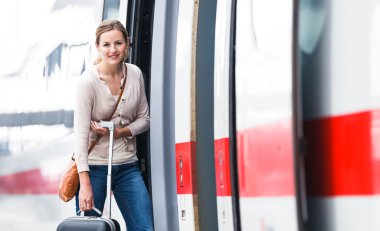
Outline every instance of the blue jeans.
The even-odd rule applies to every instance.
[[[143,180],[140,170],[136,163],[117,165],[112,166],[112,178],[111,189],[113,192],[114,197],[125,221],[128,231],[153,231],[153,223],[152,206],[149,195]],[[89,174],[94,196],[95,207],[101,211],[103,211],[107,192],[107,174],[108,166],[104,165],[89,165],[90,170]],[[89,211],[85,212],[85,216],[100,216],[94,211]],[[79,212],[79,206],[78,191],[76,198],[76,208]]]

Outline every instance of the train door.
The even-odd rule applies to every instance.
[[[171,230],[175,231],[179,229],[179,222],[177,208],[177,193],[176,170],[174,115],[175,95],[176,48],[178,11],[179,1],[165,0],[156,0],[154,6],[154,19],[151,62],[150,115],[151,120],[150,127],[150,162],[152,189],[152,199],[153,205],[155,230]]]
[[[380,210],[379,198],[380,190],[379,180],[380,158],[380,125],[379,121],[380,97],[380,1],[374,0],[358,2],[337,0],[332,1],[300,0],[300,51],[302,55],[303,110],[305,134],[307,140],[306,171],[309,217],[306,230],[345,231],[364,230],[371,231],[380,230],[379,214]]]
[[[294,1],[270,0],[255,0],[251,1],[237,1],[236,6],[235,65],[234,77],[235,91],[235,109],[234,118],[237,132],[231,135],[232,142],[236,142],[236,158],[238,203],[239,223],[241,230],[302,230],[299,220],[298,179],[295,169],[298,168],[296,160],[298,153],[296,146],[297,142],[295,114],[297,105],[293,99],[296,90],[294,84],[296,72],[294,68],[295,63],[293,41],[295,6]]]
[[[177,187],[178,221],[180,230],[199,230],[199,218],[198,197],[196,179],[196,146],[196,133],[195,94],[195,46],[198,6],[194,1],[179,1],[177,41],[176,54],[176,66],[175,97],[175,140]]]
[[[216,190],[217,206],[218,224],[219,230],[224,231],[238,230],[234,221],[234,212],[237,212],[233,208],[232,191],[231,172],[230,149],[230,118],[229,113],[230,79],[232,55],[231,34],[231,26],[232,0],[223,0],[217,2],[215,33],[214,81],[214,158],[215,168]],[[236,213],[235,220],[236,222]]]

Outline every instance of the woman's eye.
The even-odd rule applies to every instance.
[[[109,46],[109,44],[105,44],[102,46],[107,47]]]

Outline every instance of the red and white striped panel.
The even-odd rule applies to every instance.
[[[295,185],[295,175],[293,159],[292,88],[292,57],[293,1],[289,0],[254,0],[252,1],[237,1],[236,24],[236,114],[238,168],[241,226],[243,230],[298,230]]]
[[[65,166],[65,158],[57,152],[57,146],[65,150],[69,145],[62,146],[56,145],[54,147],[39,149],[32,151],[26,151],[18,156],[14,156],[2,157],[0,164],[0,217],[2,217],[0,224],[0,230],[21,231],[26,229],[26,227],[33,227],[33,229],[46,231],[51,230],[55,230],[58,224],[66,217],[73,215],[75,210],[75,203],[64,203],[58,198],[57,191],[60,178]]]
[[[365,1],[360,3],[353,1],[334,0],[329,3],[324,11],[329,13],[328,17],[320,12],[318,17],[325,17],[322,37],[318,37],[320,45],[306,54],[312,60],[319,60],[318,63],[308,63],[304,68],[303,73],[308,73],[317,66],[321,70],[311,75],[304,75],[303,79],[305,87],[305,121],[304,126],[307,143],[306,168],[307,190],[309,198],[310,224],[310,230],[343,231],[366,230],[371,231],[380,230],[380,222],[378,218],[380,211],[380,63],[380,0]],[[312,11],[305,7],[300,9],[304,12],[303,16],[306,20],[316,17],[306,13]],[[307,52],[308,43],[301,43],[302,50]],[[344,25],[350,25],[349,29]],[[321,56],[316,58],[317,54]]]
[[[222,0],[217,2],[215,39],[214,84],[214,140],[215,162],[215,171],[216,181],[218,225],[219,230],[224,231],[233,230],[233,217],[231,193],[230,160],[230,154],[229,149],[230,145],[229,136],[229,78],[230,68],[229,64],[230,56],[229,52],[230,46],[230,31],[231,9],[231,0]]]
[[[177,197],[178,203],[178,211],[179,227],[181,231],[186,230],[192,231],[199,230],[198,214],[198,200],[196,184],[196,148],[195,136],[196,132],[195,104],[195,45],[198,5],[193,1],[187,0],[179,1],[178,25],[177,32],[176,65],[175,96],[175,132],[176,154]]]
[[[60,178],[65,166],[65,159],[62,155],[61,151],[69,153],[69,142],[73,140],[70,138],[57,142],[52,146],[41,147],[31,150],[27,150],[22,153],[2,157],[0,163],[0,217],[2,217],[0,224],[0,230],[4,230],[19,231],[24,230],[28,227],[33,227],[33,229],[47,231],[56,229],[58,223],[62,221],[65,216],[71,215],[75,212],[74,204],[63,203],[58,197],[57,190]]]
[[[47,145],[42,146],[13,155],[15,156],[2,157],[0,163],[0,217],[2,217],[0,224],[0,230],[19,231],[23,231],[28,227],[33,227],[33,230],[37,230],[46,231],[55,230],[60,222],[67,217],[75,215],[75,199],[66,203],[61,201],[58,196],[58,187],[59,181],[70,155],[73,145],[73,134],[62,139],[56,140]],[[113,218],[122,221],[123,218],[113,198]],[[120,222],[121,226],[125,228],[125,223]]]

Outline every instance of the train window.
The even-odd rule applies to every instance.
[[[318,0],[301,0],[300,3],[299,18],[300,16],[299,23],[299,37],[300,47],[302,51],[308,54],[313,53],[318,42],[320,40],[323,29],[323,25],[325,24],[326,14],[326,8],[324,5],[324,1]]]
[[[46,57],[46,63],[44,76],[46,77],[50,77],[55,73],[59,72],[61,69],[61,64],[62,52],[65,48],[65,44],[63,44],[61,43]]]
[[[60,76],[66,78],[76,77],[82,74],[85,69],[85,61],[87,56],[87,52],[89,44],[90,43],[86,42],[81,44],[72,44],[62,43],[57,46],[52,52],[47,55],[46,60],[46,64],[45,64],[43,76],[47,78],[55,77],[56,76]]]
[[[104,20],[111,19],[117,19],[119,18],[119,14],[120,0],[105,0],[104,2],[103,17],[102,19]]]
[[[89,46],[89,42],[87,42],[83,44],[77,44],[69,46],[68,54],[70,57],[69,61],[68,59],[67,76],[78,76],[83,73],[86,67],[85,68],[85,63],[87,52]]]

